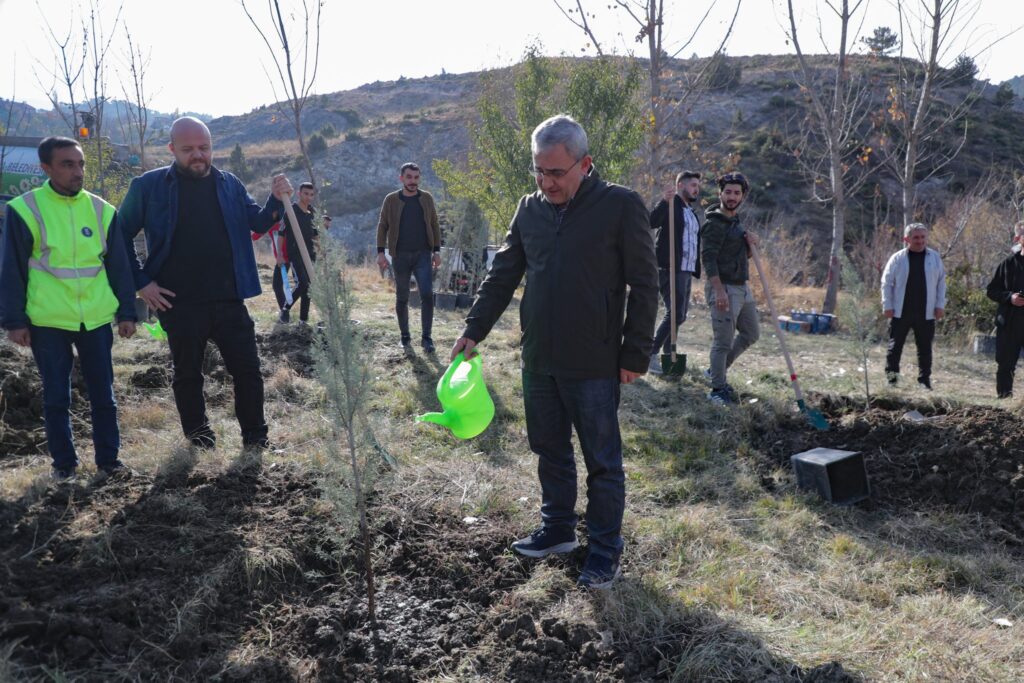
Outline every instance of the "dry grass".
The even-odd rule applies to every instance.
[[[628,484],[625,526],[627,580],[606,598],[594,600],[572,591],[565,572],[542,563],[534,567],[531,579],[494,608],[588,620],[636,648],[669,648],[665,674],[677,680],[739,680],[750,667],[791,661],[806,669],[833,660],[873,681],[1012,681],[1024,679],[1024,560],[978,534],[975,520],[961,514],[919,516],[914,510],[881,512],[833,508],[796,491],[787,471],[776,472],[777,492],[767,493],[748,464],[748,429],[793,408],[773,330],[764,326],[761,340],[729,371],[732,382],[760,399],[726,413],[706,403],[703,378],[710,341],[706,310],[697,304],[681,330],[680,348],[689,354],[689,373],[676,384],[650,378],[624,390],[621,413]],[[483,347],[485,373],[498,407],[496,422],[478,440],[458,441],[437,426],[414,423],[414,415],[436,409],[434,385],[445,364],[446,348],[461,332],[461,314],[438,311],[433,335],[440,351],[436,359],[417,354],[408,359],[398,350],[391,286],[371,267],[352,272],[374,381],[369,408],[377,438],[401,463],[393,485],[406,498],[461,513],[506,520],[526,531],[536,525],[539,492],[534,459],[526,443],[517,352],[518,318],[513,305]],[[224,469],[241,448],[230,400],[210,408],[220,446],[197,463],[182,445],[169,389],[145,402],[121,398],[126,460],[131,466],[166,477],[193,467]],[[317,463],[326,433],[316,411],[315,384],[278,365],[267,380],[267,408],[273,440],[285,448],[267,458]],[[861,391],[856,362],[841,337],[788,336],[798,370],[807,389],[850,394]],[[237,572],[254,588],[288,575],[291,560],[276,547],[254,543],[241,557],[182,598],[177,628],[188,630],[215,599],[218,582]],[[931,399],[993,404],[994,362],[966,354],[938,341]],[[37,488],[47,460],[40,455],[3,469],[0,493],[10,500]],[[167,352],[161,343],[143,338],[115,344],[117,360],[138,364],[137,355]],[[250,305],[260,333],[270,330],[277,308],[269,291]],[[799,289],[779,292],[787,306],[820,299],[820,291]],[[875,389],[886,393],[880,347],[868,371]],[[913,377],[914,348],[904,351],[905,376]],[[1016,626],[1005,630],[991,623],[994,617],[1008,617]],[[136,396],[118,375],[118,397]],[[184,513],[168,498],[168,519]],[[900,387],[897,394],[916,394],[918,390]]]

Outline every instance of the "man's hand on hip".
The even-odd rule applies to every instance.
[[[151,309],[162,311],[169,310],[173,306],[167,297],[176,297],[175,293],[167,289],[160,287],[154,280],[138,291],[139,295]]]
[[[10,341],[19,346],[28,347],[31,345],[31,340],[30,331],[27,327],[8,331],[8,337]]]
[[[634,372],[620,367],[620,384],[630,384],[637,379],[645,373],[639,372]]]
[[[472,358],[477,355],[475,351],[476,343],[475,341],[466,337],[461,337],[455,342],[450,355],[450,362],[454,360],[457,355],[462,352],[467,360]]]

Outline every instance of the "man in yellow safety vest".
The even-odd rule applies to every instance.
[[[13,343],[32,349],[42,380],[45,429],[55,480],[68,480],[75,476],[78,461],[70,425],[71,374],[73,362],[72,347],[77,348],[81,372],[88,388],[97,469],[107,474],[127,470],[118,457],[120,441],[113,387],[111,324],[116,317],[119,335],[127,339],[135,333],[134,286],[125,248],[118,228],[115,208],[83,189],[85,163],[82,149],[74,139],[50,136],[40,143],[38,151],[41,166],[49,178],[45,184],[16,198],[7,204],[0,263],[0,323]]]

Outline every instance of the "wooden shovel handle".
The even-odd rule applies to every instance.
[[[290,227],[292,233],[298,246],[300,254],[306,270],[307,277],[311,282],[313,273],[313,266],[293,208],[290,196],[284,202],[285,211]]]
[[[785,342],[784,334],[780,324],[775,306],[767,280],[761,262],[758,249],[754,244],[748,243],[753,260],[760,279],[774,324],[776,328],[780,346],[790,374],[790,379],[798,402],[803,400],[803,395],[800,387],[792,360]]]

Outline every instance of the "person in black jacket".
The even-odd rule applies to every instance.
[[[575,427],[587,469],[587,525],[590,551],[578,583],[593,588],[607,587],[618,576],[625,489],[618,415],[620,384],[629,384],[647,371],[657,307],[657,271],[648,215],[642,199],[632,190],[601,180],[593,166],[584,129],[569,116],[561,115],[545,120],[532,133],[533,168],[538,191],[521,199],[507,235],[467,317],[465,329],[453,348],[452,359],[461,351],[470,356],[505,310],[525,273],[527,282],[521,305],[523,389],[528,438],[531,450],[539,456],[538,473],[542,490],[541,527],[511,546],[518,553],[533,557],[569,552],[579,545],[575,536],[577,485],[571,434]]]
[[[702,241],[701,258],[707,277],[705,293],[710,309],[713,337],[710,353],[710,368],[706,373],[711,379],[712,389],[708,399],[720,405],[738,403],[738,393],[727,383],[727,370],[742,353],[759,339],[759,323],[755,300],[748,284],[749,276],[748,259],[750,255],[749,245],[758,245],[757,237],[743,227],[738,211],[749,192],[749,183],[742,173],[732,172],[719,177],[720,202],[709,207],[701,232]]]
[[[300,305],[300,322],[308,322],[310,303],[309,290],[311,279],[305,267],[296,237],[290,226],[282,225],[287,248],[287,254],[298,281],[298,285],[294,290],[292,303],[281,307],[279,321],[286,324],[290,319],[290,310],[297,301]],[[316,190],[313,184],[307,181],[299,184],[298,199],[292,206],[310,259],[314,264],[316,260],[315,241],[319,234],[314,225],[314,214],[312,202],[316,195]]]
[[[669,273],[669,234],[668,203],[672,200],[675,213],[675,223],[676,329],[686,320],[691,293],[692,278],[699,279],[701,275],[699,230],[704,221],[704,213],[699,203],[701,173],[687,170],[677,174],[675,188],[667,189],[663,198],[650,214],[651,228],[659,230],[656,241],[656,253],[659,270],[659,287],[665,308],[665,313],[655,335],[650,362],[651,372],[660,372],[657,354],[661,351],[666,354],[671,353],[671,297]]]
[[[998,398],[1011,398],[1015,371],[1020,352],[1024,347],[1024,251],[1024,222],[1018,222],[1014,229],[1014,253],[998,265],[993,278],[987,288],[987,297],[999,303],[996,319],[996,358],[997,364],[996,389]]]

